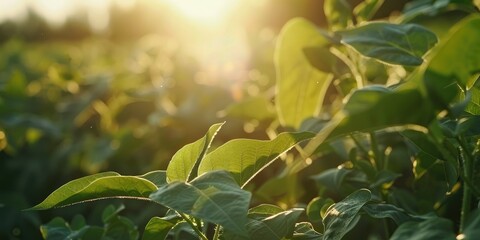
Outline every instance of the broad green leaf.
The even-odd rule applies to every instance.
[[[313,227],[311,223],[307,222],[301,222],[296,224],[292,240],[317,240],[322,239],[322,234],[316,231]]]
[[[167,168],[167,182],[170,183],[174,181],[187,181],[192,179],[192,173],[195,174],[194,170],[205,156],[207,152],[209,147],[215,136],[223,124],[224,123],[219,123],[211,126],[208,131],[204,137],[198,140],[193,143],[186,145],[179,150],[175,154],[172,158]]]
[[[410,124],[426,126],[434,119],[435,115],[434,109],[430,102],[426,100],[422,94],[418,89],[406,88],[400,88],[393,90],[381,89],[381,87],[374,88],[368,87],[356,91],[351,95],[343,110],[344,118],[332,132],[329,137],[336,136],[357,131],[369,131],[387,127],[405,125]]]
[[[114,172],[103,172],[105,173],[100,173],[88,176],[73,180],[66,184],[62,186],[52,193],[40,204],[30,209],[32,210],[43,209],[50,208],[54,206],[59,202],[64,200],[82,190],[96,180],[103,177],[112,176],[119,176],[119,174]]]
[[[433,50],[431,54],[429,63],[424,75],[424,80],[429,93],[433,99],[439,103],[441,107],[448,106],[460,93],[460,89],[468,89],[473,85],[477,75],[480,71],[480,55],[476,53],[480,52],[480,30],[480,15],[473,15],[456,24],[449,32],[440,45]]]
[[[401,240],[405,239],[416,240],[422,240],[429,239],[434,240],[438,239],[447,240],[452,240],[456,239],[453,228],[453,224],[450,220],[438,217],[434,217],[420,222],[406,222],[401,225],[397,228],[393,234],[390,239],[393,240]]]
[[[240,102],[234,103],[228,107],[225,111],[226,115],[248,120],[257,120],[261,121],[267,119],[272,119],[276,116],[275,112],[275,108],[270,100],[263,96],[254,96],[249,98],[245,99]]]
[[[291,133],[286,132],[278,135],[274,140],[235,139],[230,141],[219,147],[207,155],[200,164],[198,171],[198,175],[215,170],[225,170],[230,172],[239,185],[244,186],[258,173],[270,164],[282,154],[289,150],[295,145],[300,142],[307,139],[311,138],[315,135],[309,132]]]
[[[340,30],[344,29],[352,23],[352,11],[349,2],[345,0],[324,0],[324,12],[329,25],[329,29],[333,31]]]
[[[308,60],[310,65],[323,72],[329,72],[333,73],[336,77],[344,74],[348,71],[350,71],[345,63],[332,53],[331,53],[329,49],[322,46],[320,47],[307,47],[303,49],[305,55]]]
[[[148,199],[149,194],[158,189],[153,183],[143,178],[132,176],[119,176],[117,173],[109,172],[107,173],[102,173],[71,181],[57,189],[51,194],[41,203],[30,209],[31,210],[42,210],[56,207],[60,207],[83,202],[107,198],[122,197],[142,199]]]
[[[299,217],[303,211],[303,209],[296,208],[290,210],[279,213],[260,220],[250,219],[246,226],[248,230],[251,239],[275,239],[282,240],[280,239],[290,238],[293,234],[296,222]]]
[[[155,192],[150,195],[150,199],[163,205],[175,210],[222,226],[226,229],[240,235],[246,236],[246,232],[245,225],[247,221],[247,213],[251,196],[250,192],[242,190],[237,184],[231,175],[225,171],[213,171],[200,175],[189,183],[177,181],[161,187]]]
[[[469,215],[468,219],[466,222],[464,230],[462,233],[463,234],[463,238],[457,237],[457,239],[480,239],[480,209],[479,209],[472,211]]]
[[[353,12],[359,22],[367,21],[373,18],[375,14],[384,2],[384,0],[365,0],[359,4],[354,8]]]
[[[166,179],[166,171],[162,170],[158,170],[150,172],[149,172],[138,177],[148,180],[156,185],[157,188],[167,184]]]
[[[248,213],[248,217],[251,218],[256,218],[263,217],[263,218],[277,214],[284,211],[283,210],[283,209],[275,205],[267,204],[262,204],[260,205],[249,209]]]
[[[312,67],[303,51],[307,47],[327,47],[329,41],[320,34],[314,24],[302,18],[296,18],[289,21],[280,32],[275,50],[275,66],[277,74],[275,103],[280,122],[284,126],[289,126],[298,129],[302,121],[306,118],[319,115],[320,111],[326,91],[332,79],[332,74],[324,73]]]
[[[44,240],[61,240],[70,239],[74,240],[89,239],[100,239],[104,236],[105,228],[101,227],[93,226],[89,226],[85,224],[85,219],[81,216],[77,215],[70,224],[63,219],[59,217],[55,218],[46,224],[40,226],[40,231]]]
[[[102,220],[104,224],[104,231],[102,239],[107,239],[130,240],[137,240],[139,236],[139,233],[137,228],[133,221],[125,217],[119,215],[120,212],[125,209],[125,205],[116,206],[110,205],[105,208],[102,214]]]
[[[168,234],[171,229],[176,225],[170,221],[163,219],[159,217],[154,217],[149,220],[149,221],[146,226],[143,235],[142,240],[164,240]]]
[[[312,199],[307,206],[306,211],[307,216],[310,222],[311,222],[316,225],[321,224],[322,220],[322,219],[325,215],[327,210],[334,202],[332,199],[328,198],[323,198],[317,197],[313,199]]]
[[[471,95],[470,101],[468,103],[464,111],[473,115],[480,115],[480,86],[474,86],[469,90]]]
[[[383,22],[374,22],[355,28],[337,32],[342,38],[342,43],[347,44],[363,55],[374,58],[387,63],[405,65],[419,65],[423,63],[423,55],[438,42],[435,34],[427,29],[421,26],[413,24],[394,24]]]
[[[323,221],[325,229],[324,235],[324,239],[328,239],[339,240],[355,226],[358,220],[359,215],[358,215],[363,206],[371,199],[371,192],[366,189],[361,189],[346,197],[345,199],[339,202],[334,204],[328,209],[325,217]]]
[[[395,221],[396,224],[399,225],[407,221],[412,219],[403,209],[399,208],[394,205],[388,204],[367,204],[363,206],[362,210],[368,214],[370,216],[374,218],[390,218]]]
[[[340,188],[343,183],[344,180],[347,175],[353,171],[348,169],[342,168],[333,168],[324,171],[318,174],[311,177],[314,181],[330,190],[336,190]]]
[[[376,175],[374,180],[373,181],[370,185],[370,188],[375,188],[380,186],[383,184],[393,182],[393,181],[401,176],[401,174],[400,174],[386,170],[380,170]]]

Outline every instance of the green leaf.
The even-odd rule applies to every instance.
[[[351,24],[352,20],[352,16],[350,4],[345,0],[324,0],[324,9],[325,15],[329,25],[329,29],[334,31],[344,29]]]
[[[437,43],[437,38],[435,34],[424,27],[414,24],[404,24],[400,25],[382,22],[374,22],[353,29],[337,32],[342,38],[342,43],[349,45],[363,55],[374,58],[387,63],[405,65],[420,65],[423,61],[422,56]]]
[[[464,111],[473,115],[480,115],[480,86],[474,86],[469,90],[471,95],[470,101],[468,103]]]
[[[368,204],[363,206],[362,210],[368,214],[370,216],[374,218],[390,218],[395,221],[396,224],[399,225],[407,221],[412,219],[403,209],[399,208],[394,205],[388,204]]]
[[[380,170],[376,175],[374,180],[373,181],[370,185],[370,188],[375,188],[380,186],[383,184],[393,182],[393,181],[401,176],[401,174],[396,173],[386,170]]]
[[[268,217],[261,220],[250,219],[246,226],[250,235],[250,239],[277,239],[279,240],[291,237],[295,228],[295,224],[300,215],[303,211],[303,209],[295,208],[290,210],[279,213]]]
[[[198,175],[215,170],[226,170],[231,173],[239,185],[243,187],[258,173],[270,164],[282,154],[289,150],[296,144],[302,141],[313,137],[315,135],[309,132],[291,133],[286,132],[279,134],[274,140],[268,140],[238,139],[232,140],[219,147],[207,155],[200,164],[198,171]]]
[[[110,172],[93,175],[75,180],[67,183],[56,190],[52,193],[41,203],[29,209],[30,210],[42,210],[56,207],[60,207],[88,201],[97,200],[106,198],[123,197],[142,199],[148,199],[149,194],[158,189],[153,183],[143,178],[132,176],[119,176],[119,173]]]
[[[480,209],[476,209],[470,213],[469,214],[468,220],[466,222],[465,227],[463,232],[464,238],[461,238],[457,237],[457,239],[480,239]]]
[[[143,235],[142,240],[164,240],[168,234],[171,229],[176,225],[170,221],[163,219],[159,217],[154,217],[149,220],[149,221],[146,226]]]
[[[318,174],[311,177],[316,182],[330,190],[335,190],[340,189],[346,176],[353,171],[348,169],[342,168],[333,168],[324,171]]]
[[[453,229],[453,225],[451,221],[447,219],[436,217],[435,217],[419,222],[406,222],[399,226],[393,234],[390,239],[393,240],[402,240],[404,239],[419,240],[432,239],[430,240],[443,239],[449,239],[453,240],[456,239]]]
[[[315,25],[304,19],[300,18],[296,18],[289,21],[280,32],[275,50],[275,66],[277,74],[275,103],[280,122],[284,126],[289,126],[298,129],[303,120],[309,117],[316,116],[319,114],[326,91],[334,75],[319,71],[309,64],[309,61],[304,53],[304,49],[310,47],[328,47],[329,41],[320,35]]]
[[[425,99],[421,92],[417,89],[408,87],[402,88],[398,88],[392,91],[378,86],[373,87],[368,87],[357,90],[351,95],[342,112],[344,116],[340,123],[330,135],[332,137],[357,131],[370,131],[387,127],[405,125],[410,124],[426,126],[434,119],[435,113],[431,103]]]
[[[248,213],[248,217],[251,218],[258,218],[260,217],[265,218],[269,216],[283,212],[283,209],[275,205],[267,204],[262,204],[260,205],[249,209]]]
[[[354,8],[353,12],[356,17],[358,22],[362,22],[367,21],[373,18],[375,14],[384,2],[384,0],[365,0],[359,4]]]
[[[336,240],[340,239],[354,227],[358,221],[359,213],[362,208],[371,198],[371,192],[366,189],[361,189],[346,197],[345,199],[339,202],[334,204],[328,209],[325,217],[323,221],[325,229],[324,235],[324,239],[331,239]]]
[[[101,239],[104,233],[104,229],[100,227],[93,226],[89,226],[85,225],[85,221],[83,217],[76,217],[73,219],[71,224],[67,223],[63,218],[57,217],[44,225],[40,226],[40,231],[42,235],[43,239],[50,240],[61,240],[70,239],[74,240],[87,239]]]
[[[155,192],[150,195],[150,199],[163,205],[180,212],[223,226],[224,228],[237,234],[246,236],[246,232],[245,225],[247,221],[247,213],[251,196],[250,192],[242,190],[228,172],[224,171],[212,171],[199,176],[189,183],[183,182],[173,182],[160,188]]]
[[[307,216],[309,221],[316,225],[321,223],[322,219],[325,215],[327,210],[330,206],[334,204],[333,200],[329,198],[323,198],[317,197],[313,199],[312,199],[307,206],[306,211]]]
[[[296,224],[295,229],[292,240],[315,240],[322,239],[322,234],[316,231],[313,227],[311,223],[307,222],[301,222]]]
[[[476,53],[480,52],[480,31],[477,30],[480,28],[480,16],[476,15],[472,15],[459,22],[452,28],[439,46],[434,49],[430,55],[430,60],[424,76],[424,80],[429,93],[433,99],[439,103],[442,108],[449,105],[460,93],[460,89],[468,89],[473,86],[476,74],[480,73],[480,55]]]
[[[166,171],[162,170],[155,170],[157,171],[152,171],[140,176],[139,177],[147,180],[155,184],[157,188],[167,184],[166,179]]]
[[[211,126],[205,136],[191,144],[187,144],[174,154],[167,168],[167,182],[170,183],[174,181],[186,181],[191,180],[195,173],[194,169],[200,162],[205,156],[216,134],[224,123],[219,123]]]

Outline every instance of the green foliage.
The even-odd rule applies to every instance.
[[[114,239],[131,240],[138,239],[139,233],[133,222],[127,218],[117,215],[124,209],[123,205],[117,208],[110,204],[108,207],[104,209],[102,218],[103,226],[91,226],[86,224],[85,220],[82,216],[78,215],[69,223],[59,217],[55,218],[48,223],[41,226],[40,230],[44,239],[51,240],[56,240],[71,239],[75,240],[84,239]]]
[[[360,53],[368,57],[371,57],[391,64],[412,65],[420,65],[423,61],[422,56],[438,42],[435,34],[427,29],[418,25],[412,24],[403,24],[399,25],[395,24],[377,22],[374,22],[352,29],[337,32],[341,37],[342,42],[352,47]]]
[[[206,156],[204,160],[200,164],[198,171],[199,171],[199,175],[208,172],[216,170],[227,170],[232,174],[238,184],[243,187],[256,175],[263,169],[269,165],[282,154],[289,150],[298,143],[309,138],[313,137],[313,133],[303,132],[301,133],[282,133],[272,140],[268,141],[245,139],[238,139],[228,142],[216,149]]]
[[[268,134],[269,140],[237,138],[217,145],[212,143],[223,123],[213,124],[200,139],[182,147],[171,158],[166,171],[156,171],[140,176],[124,176],[111,172],[97,174],[71,181],[58,189],[32,210],[45,209],[105,198],[134,198],[149,201],[168,209],[168,213],[151,218],[145,228],[142,239],[434,239],[478,239],[480,190],[477,185],[480,172],[480,133],[478,111],[480,61],[478,51],[480,17],[473,4],[466,1],[413,1],[406,7],[404,15],[371,22],[383,1],[368,0],[352,7],[347,1],[325,1],[324,9],[330,31],[320,29],[305,19],[296,18],[289,21],[279,33],[274,59],[277,75],[275,103],[278,118],[272,115],[270,101],[263,92],[228,107],[222,113],[248,121]],[[130,222],[117,216],[115,210],[109,209],[103,221],[109,223],[105,229],[89,227],[77,219],[70,224],[57,218],[42,228],[43,237],[75,237],[92,231],[98,234],[116,230],[109,235],[136,238],[138,234]],[[420,17],[427,18],[447,11],[452,4],[466,16],[451,28],[448,34],[440,37],[420,23],[408,22]],[[13,81],[7,86],[12,98],[22,97],[25,80],[20,72],[11,71]],[[9,125],[24,124],[25,120],[1,119]],[[41,123],[34,128],[47,131],[51,126]],[[96,108],[102,109],[102,103],[96,103]]]
[[[245,226],[247,219],[247,213],[251,195],[250,193],[239,188],[234,179],[226,171],[214,171],[200,175],[189,183],[179,182],[173,182],[160,188],[149,196],[154,201],[170,208],[176,211],[206,220],[206,221],[222,225],[225,229],[233,232],[239,235],[246,236]]]
[[[316,46],[325,47],[329,45],[329,41],[319,34],[315,26],[309,22],[303,19],[293,19],[286,24],[279,35],[275,51],[275,64],[277,72],[276,96],[275,103],[279,119],[282,125],[298,128],[305,118],[318,115],[328,87],[332,79],[331,74],[319,71],[308,64],[308,60],[303,51],[305,48]]]

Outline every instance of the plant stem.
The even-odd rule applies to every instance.
[[[463,195],[461,211],[460,226],[460,233],[464,232],[465,224],[471,209],[472,199],[472,191],[469,185],[466,181],[470,181],[472,170],[471,163],[472,165],[472,159],[468,150],[468,147],[463,138],[459,137],[457,139],[460,145],[459,150],[460,150],[459,155],[460,159],[461,157],[461,162],[463,166],[463,175],[464,179],[463,186]]]
[[[198,227],[186,214],[179,212],[177,212],[192,228],[202,240],[208,240],[208,239],[204,234]]]
[[[216,225],[214,234],[213,239],[214,240],[218,240],[220,235],[220,226],[218,225]]]
[[[375,164],[377,168],[377,170],[382,170],[383,168],[383,159],[378,147],[378,143],[375,132],[373,132],[373,131],[369,133],[370,137],[371,145],[371,149],[373,153],[374,157]]]

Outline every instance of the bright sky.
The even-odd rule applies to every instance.
[[[127,9],[133,6],[137,0],[0,0],[0,22],[7,20],[12,20],[16,21],[21,20],[26,17],[29,9],[30,9],[45,19],[54,26],[61,26],[69,17],[82,12],[86,13],[88,21],[93,30],[101,31],[108,27],[109,19],[109,8],[113,5],[118,7]],[[154,0],[160,3],[166,3],[186,18],[199,24],[209,25],[215,23],[221,22],[221,20],[231,12],[239,0]]]

